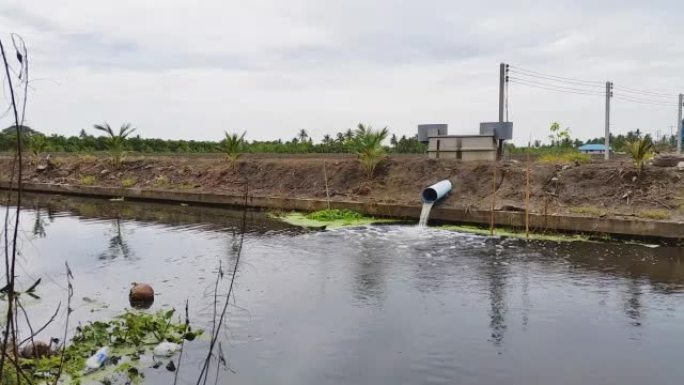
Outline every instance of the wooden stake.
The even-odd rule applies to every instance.
[[[329,211],[330,209],[330,199],[328,185],[328,180],[327,176],[326,163],[324,159],[323,164],[324,177],[325,185],[326,196],[327,202],[327,207]]]
[[[493,167],[493,187],[491,207],[490,226],[490,235],[494,235],[495,206],[496,202],[496,186],[497,172],[498,158],[494,160]]]
[[[530,150],[530,144],[528,141],[528,147],[526,155],[526,183],[525,206],[525,218],[526,236],[526,240],[530,241],[529,240],[529,209],[530,187],[530,158],[529,154]]]

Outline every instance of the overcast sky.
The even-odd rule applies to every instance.
[[[3,0],[0,6],[0,32],[5,41],[11,31],[22,35],[29,48],[32,84],[26,124],[47,133],[74,134],[97,123],[134,123],[142,137],[220,139],[225,131],[246,131],[249,139],[291,138],[304,127],[316,140],[362,122],[378,127],[388,126],[393,133],[413,135],[419,123],[448,123],[450,133],[476,133],[480,122],[498,119],[498,64],[502,62],[552,75],[598,82],[565,84],[566,89],[601,90],[603,81],[614,81],[617,95],[668,104],[664,106],[613,99],[612,130],[619,133],[634,129],[666,133],[676,124],[676,94],[684,91],[684,2],[649,0],[458,1],[344,0],[155,1],[135,0],[99,1]],[[519,144],[546,138],[549,124],[556,119],[578,138],[603,136],[604,96],[561,93],[510,83],[509,117],[514,123],[514,141]],[[620,92],[622,86],[673,95],[669,98],[653,94]],[[525,78],[547,84],[549,79]],[[3,126],[12,123],[4,117]]]

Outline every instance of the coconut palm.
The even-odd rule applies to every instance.
[[[366,126],[360,123],[354,133],[353,142],[353,148],[358,157],[358,159],[366,171],[369,178],[373,178],[374,172],[377,166],[386,156],[386,151],[382,144],[389,134],[387,127],[380,130],[375,130],[370,126]]]
[[[647,138],[642,139],[637,139],[627,142],[625,148],[626,152],[630,155],[638,172],[642,172],[641,171],[645,162],[653,157],[653,151],[654,147],[652,141]]]
[[[108,148],[112,161],[115,165],[119,165],[121,162],[124,154],[125,142],[128,136],[136,130],[130,123],[126,123],[120,126],[118,133],[116,133],[106,122],[102,125],[93,125],[94,129],[101,131],[107,134],[108,138],[107,143]]]
[[[309,134],[308,133],[305,129],[301,129],[298,134],[297,137],[299,140],[299,142],[303,143],[307,142],[309,138]]]
[[[225,132],[224,148],[231,166],[235,169],[236,163],[238,159],[242,154],[245,148],[245,139],[246,132],[243,132],[240,136],[236,133],[228,134],[230,133]]]

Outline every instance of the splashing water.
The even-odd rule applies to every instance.
[[[425,227],[427,224],[431,210],[433,206],[434,202],[425,202],[423,204],[421,213],[418,225],[418,227]]]

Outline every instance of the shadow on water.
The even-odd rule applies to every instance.
[[[183,204],[167,204],[151,202],[131,201],[115,201],[98,198],[78,197],[59,195],[51,195],[32,193],[25,193],[23,197],[23,208],[34,211],[35,215],[33,231],[36,236],[45,237],[45,216],[51,221],[55,216],[66,215],[72,215],[84,219],[106,220],[113,219],[114,235],[112,239],[112,245],[119,249],[121,255],[124,247],[122,227],[122,221],[134,221],[155,224],[161,224],[176,228],[200,228],[205,231],[220,231],[231,230],[235,232],[240,231],[242,223],[242,212],[234,209],[203,206],[190,206]],[[292,231],[296,233],[300,232],[298,228],[280,221],[271,219],[264,212],[249,210],[247,217],[247,231],[259,233],[274,231]]]
[[[576,242],[551,246],[551,250],[555,252],[557,256],[567,261],[573,269],[580,269],[588,273],[598,276],[610,276],[627,278],[635,282],[640,280],[648,282],[654,290],[665,293],[684,289],[684,248],[672,246],[662,246],[653,248],[647,245],[617,243],[609,244]]]

